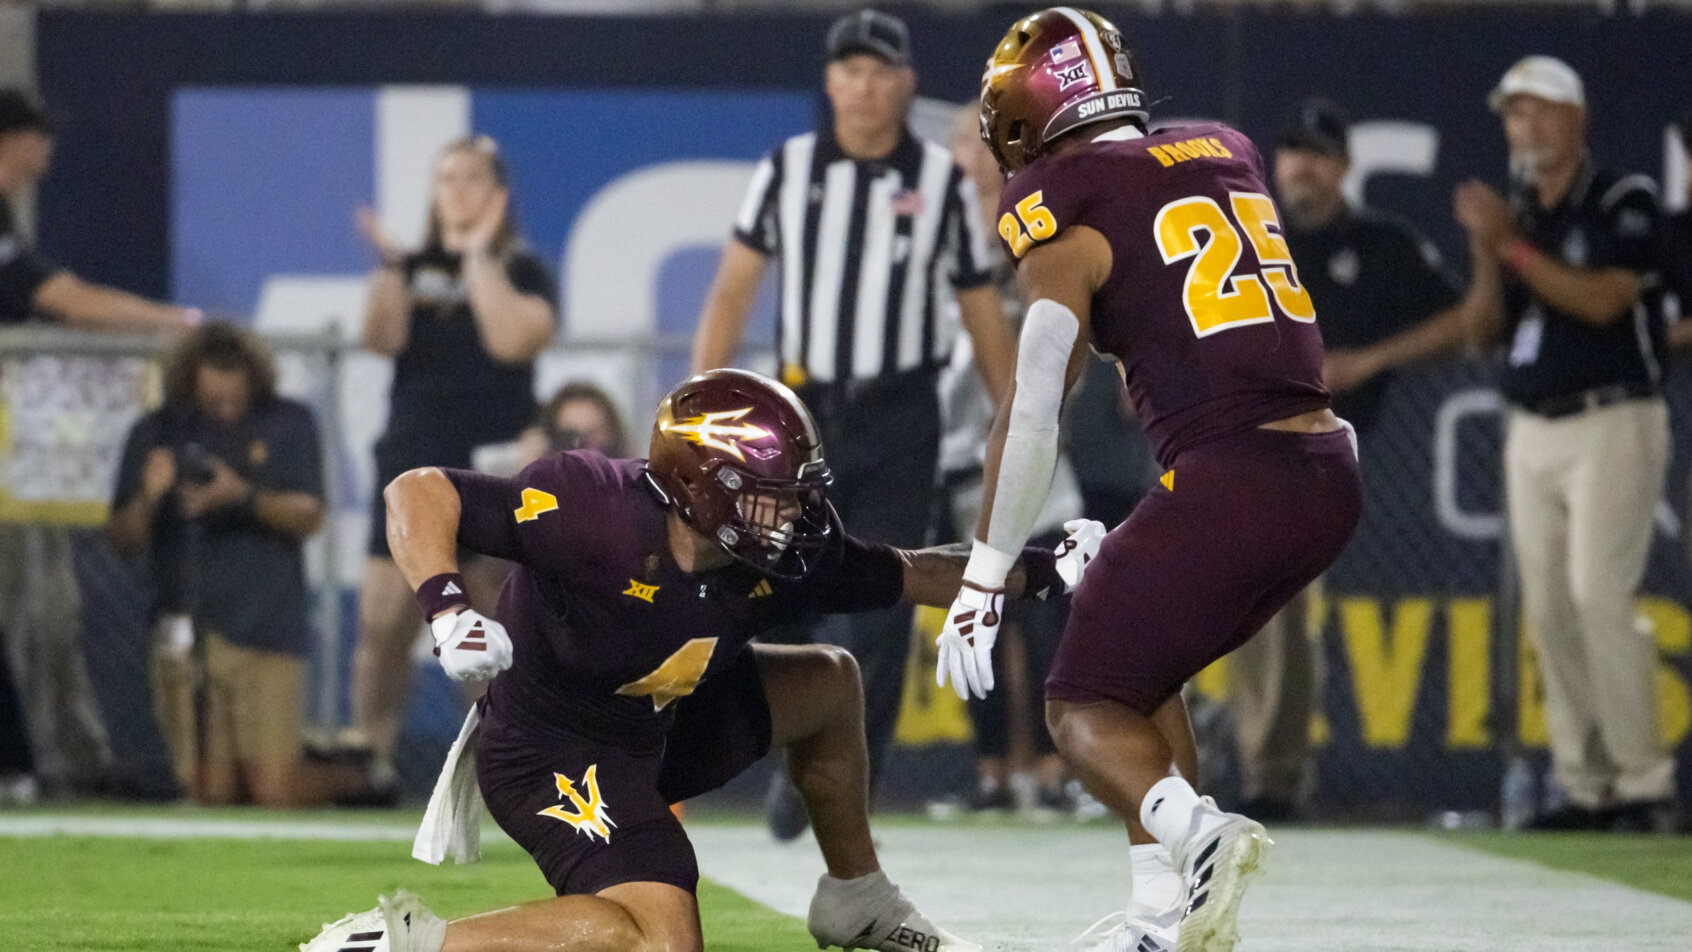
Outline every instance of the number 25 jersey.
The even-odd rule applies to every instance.
[[[1322,346],[1310,297],[1299,283],[1254,145],[1239,132],[1217,123],[1163,129],[1140,137],[1118,129],[1077,148],[1037,159],[1006,183],[996,228],[1009,256],[1019,261],[1033,248],[1081,225],[1099,232],[1109,244],[1114,262],[1108,280],[1092,299],[1091,346],[1118,361],[1137,414],[1162,466],[1170,467],[1181,450],[1266,423],[1330,406],[1321,375]]]

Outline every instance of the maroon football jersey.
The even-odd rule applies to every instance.
[[[563,727],[572,735],[635,748],[660,742],[676,710],[702,681],[724,668],[760,630],[816,612],[859,611],[890,606],[902,595],[902,565],[891,549],[846,537],[836,518],[830,548],[814,573],[798,583],[772,579],[741,563],[705,573],[682,572],[669,551],[665,509],[640,460],[610,460],[593,451],[570,451],[537,461],[511,480],[446,469],[463,503],[458,542],[470,550],[517,562],[502,591],[497,616],[514,642],[514,664],[488,688],[490,718],[521,723],[532,733]]]
[[[1183,449],[1265,423],[1330,406],[1321,375],[1322,347],[1313,307],[1298,279],[1264,180],[1261,159],[1247,137],[1222,124],[1202,124],[1160,130],[1144,137],[1099,141],[1036,160],[1006,183],[997,230],[1013,260],[1078,224],[1097,230],[1113,249],[1113,271],[1091,305],[1091,345],[1118,360],[1139,418],[1162,465],[1168,467]]]

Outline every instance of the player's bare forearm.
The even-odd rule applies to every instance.
[[[725,244],[719,268],[708,291],[693,344],[691,359],[694,374],[730,365],[740,348],[758,286],[767,258],[737,240],[730,240]]]
[[[439,468],[429,467],[407,471],[388,484],[383,493],[387,515],[387,540],[395,563],[413,589],[435,575],[457,571],[457,535],[461,512],[459,492]]]
[[[495,360],[508,363],[529,363],[550,343],[554,326],[552,308],[545,298],[520,291],[511,283],[503,260],[480,253],[467,253],[463,261],[470,306],[483,346]]]
[[[904,585],[902,599],[913,604],[943,607],[950,606],[963,582],[963,573],[972,549],[968,543],[954,543],[917,550],[896,550],[903,565]],[[1013,598],[1021,596],[1025,583],[1025,571],[1019,560],[1006,579],[1006,595]]]

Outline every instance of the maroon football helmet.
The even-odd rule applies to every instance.
[[[1042,154],[1053,140],[1083,125],[1129,117],[1145,125],[1149,119],[1138,70],[1118,28],[1098,14],[1070,7],[1053,7],[1024,18],[1011,27],[988,62],[981,89],[981,133],[1005,174],[1013,174]]]
[[[648,471],[671,507],[689,527],[716,541],[731,556],[769,575],[795,580],[809,573],[833,530],[834,516],[825,494],[833,478],[823,456],[820,434],[809,411],[788,387],[770,378],[747,371],[720,368],[687,379],[660,401],[652,434]]]

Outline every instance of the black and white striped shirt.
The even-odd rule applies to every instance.
[[[864,379],[916,369],[936,369],[946,363],[957,327],[945,297],[991,281],[991,264],[976,189],[944,148],[906,134],[885,160],[853,160],[842,151],[830,130],[792,137],[765,157],[758,166],[735,223],[734,237],[764,255],[780,255],[781,291],[777,338],[783,380],[791,385]]]

